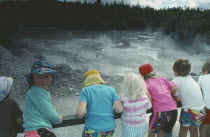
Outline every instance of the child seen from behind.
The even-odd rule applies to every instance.
[[[0,77],[0,111],[1,109],[0,116],[0,137],[15,137],[17,136],[17,132],[18,124],[21,124],[22,122],[22,114],[23,114],[17,103],[12,99],[9,96],[11,92],[11,88],[13,81],[13,79],[9,77],[1,76]]]
[[[200,127],[200,137],[210,137],[210,61],[208,61],[202,66],[201,70],[203,74],[203,75],[199,77],[198,82],[199,85],[202,91],[204,100],[206,107],[205,105],[206,110],[206,114],[205,118]]]
[[[155,71],[154,70],[150,64],[145,64],[141,66],[140,65],[139,70],[140,74],[144,77],[149,94],[150,93],[152,100],[153,113],[150,117],[149,130],[148,137],[153,137],[157,134],[158,137],[164,137],[165,134],[169,134],[171,133],[176,121],[177,117],[177,107],[176,102],[173,98],[172,95],[174,95],[177,89],[176,85],[168,80],[167,78],[161,77],[156,77]]]
[[[144,137],[144,132],[146,124],[146,111],[151,108],[151,103],[149,99],[146,94],[147,94],[148,91],[147,90],[146,85],[142,77],[133,73],[128,74],[130,75],[125,76],[121,87],[121,91],[122,95],[121,94],[120,99],[123,105],[124,109],[121,117],[122,121],[122,128],[121,137]]]
[[[175,94],[175,96],[180,96],[181,101],[182,105],[182,108],[180,116],[180,128],[179,137],[186,137],[187,135],[188,129],[190,132],[190,136],[193,137],[198,137],[198,128],[201,124],[203,120],[205,117],[205,108],[204,110],[205,105],[200,88],[197,82],[189,75],[191,70],[191,66],[190,62],[186,59],[179,59],[174,63],[173,68],[175,77],[176,76],[172,81],[173,82],[177,85],[178,89],[178,90]]]
[[[116,124],[115,126],[114,112],[119,113],[123,112],[123,107],[117,94],[114,88],[106,85],[104,84],[108,82],[106,82],[102,79],[100,73],[96,70],[89,70],[84,74],[85,78],[80,96],[80,101],[77,110],[77,117],[82,119],[85,115],[85,126],[83,131],[82,133],[82,137],[112,137],[115,131]],[[86,117],[85,114],[86,112],[87,112]]]

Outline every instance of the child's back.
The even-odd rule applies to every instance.
[[[117,98],[115,91],[115,89],[109,86],[108,86],[101,84],[99,85],[94,85],[83,88],[81,94],[82,97],[81,98],[82,101],[87,101],[88,105],[87,106],[87,111],[88,117],[86,117],[86,123],[88,123],[86,126],[86,128],[94,130],[103,131],[107,131],[115,128],[115,123],[113,109],[113,104],[114,102]]]
[[[175,85],[169,81],[168,80],[168,79],[161,77],[156,77],[146,80],[146,82],[147,88],[152,98],[153,106],[154,113],[155,112],[160,112],[173,110],[177,109],[176,101],[172,98],[171,92],[171,88]]]
[[[143,137],[144,135],[144,131],[146,123],[146,111],[151,108],[151,103],[149,99],[146,94],[147,94],[148,91],[147,91],[145,83],[142,77],[133,73],[131,73],[125,77],[122,84],[121,90],[122,94],[120,98],[121,101],[123,105],[124,111],[123,111],[121,119],[122,119],[122,128],[121,137]]]
[[[83,86],[80,96],[80,101],[77,110],[77,116],[78,118],[82,118],[84,117],[86,112],[87,112],[86,116],[85,125],[82,135],[84,137],[110,137],[114,134],[115,128],[114,111],[120,113],[122,112],[123,108],[123,107],[115,90],[115,89],[109,86],[103,85],[106,83],[101,77],[100,73],[96,70],[89,70],[84,74],[85,78],[85,79],[82,86]]]
[[[1,109],[0,118],[0,137],[16,137],[17,135],[17,129],[18,125],[17,120],[22,118],[22,112],[20,109],[18,105],[13,99],[9,98],[9,91],[10,87],[12,84],[12,79],[10,78],[4,77],[0,77],[0,111]]]
[[[148,135],[149,137],[153,137],[156,133],[159,136],[163,137],[165,133],[170,133],[172,130],[175,124],[177,117],[177,106],[175,101],[172,97],[172,93],[173,95],[175,91],[176,93],[176,85],[168,80],[167,78],[157,77],[156,76],[155,72],[150,64],[145,64],[141,66],[140,65],[139,70],[140,74],[145,78],[146,84],[148,90],[151,96],[152,100],[153,113],[150,117],[150,121],[149,128],[150,131]]]
[[[123,124],[129,125],[130,126],[141,127],[145,126],[146,122],[146,111],[151,108],[151,104],[147,96],[145,95],[140,98],[134,101],[129,99],[125,96],[121,96],[121,98],[120,98],[124,108],[121,119],[122,119]]]
[[[186,137],[187,135],[188,130],[190,131],[190,135],[193,136],[197,137],[198,135],[198,128],[201,124],[205,117],[205,113],[204,109],[205,105],[200,88],[197,82],[189,75],[191,70],[191,66],[190,62],[186,59],[179,59],[173,64],[174,75],[177,77],[172,80],[177,86],[178,90],[175,94],[175,96],[180,96],[182,105],[182,107],[180,115],[180,129],[179,136],[182,137]]]
[[[22,112],[18,106],[18,105],[13,99],[9,98],[7,98],[7,99],[0,103],[0,111],[1,109],[0,118],[1,123],[0,126],[0,137],[16,137],[17,133],[17,128],[18,124],[16,123],[16,119],[20,118],[22,116]]]
[[[209,85],[210,79],[210,74],[205,74],[207,75],[203,75],[199,77],[198,82],[203,92],[203,95],[206,106],[204,106],[208,109],[210,109],[210,83]]]
[[[210,135],[210,83],[209,85],[210,79],[210,61],[208,61],[203,65],[201,70],[202,70],[203,75],[200,76],[198,80],[198,83],[201,89],[202,89],[204,100],[206,107],[205,105],[206,111],[206,115],[204,121],[203,121],[201,126],[200,129],[200,136],[203,137],[209,137]]]
[[[202,93],[198,84],[192,77],[188,75],[188,76],[183,77],[181,76],[177,76],[177,77],[173,79],[173,81],[178,87],[178,91],[175,95],[175,96],[179,94],[179,95],[181,99],[182,104],[182,108],[187,109],[192,109],[197,110],[199,111],[205,107],[204,101],[203,100]]]

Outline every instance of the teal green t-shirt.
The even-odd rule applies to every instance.
[[[51,97],[49,92],[48,92],[44,89],[40,87],[34,86],[32,86],[30,90],[28,92],[26,96],[26,100],[23,118],[24,119],[24,123],[23,128],[24,126],[25,131],[30,131],[35,130],[41,128],[47,128],[51,129],[52,127],[51,123],[56,124],[62,123],[61,122],[60,118],[51,102]]]
[[[87,112],[85,124],[85,128],[89,130],[98,131],[107,131],[111,130],[115,128],[115,123],[114,114],[113,105],[116,100],[119,100],[119,98],[114,88],[104,85],[91,85],[93,86],[89,86],[82,89],[80,96],[80,102],[86,102],[87,104]]]

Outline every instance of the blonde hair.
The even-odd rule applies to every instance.
[[[144,95],[146,94],[147,88],[146,90],[146,85],[142,77],[139,75],[132,73],[131,73],[124,77],[124,78],[123,82],[121,86],[121,93],[127,97],[128,99],[132,100],[136,100],[140,98]]]
[[[153,71],[145,75],[144,76],[144,80],[145,80],[156,77],[156,75],[155,71]]]

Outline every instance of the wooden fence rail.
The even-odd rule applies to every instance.
[[[53,128],[63,127],[68,126],[72,126],[82,124],[86,123],[85,122],[85,118],[81,119],[79,119],[75,116],[77,115],[67,115],[69,116],[64,116],[63,122],[62,123],[57,125],[53,125]],[[121,114],[117,113],[116,112],[114,118],[116,119],[121,118]],[[179,101],[177,104],[177,107],[181,107],[181,103]],[[147,111],[147,113],[151,113],[152,111],[152,109],[151,109]]]
[[[57,128],[61,127],[72,126],[82,124],[86,123],[85,122],[85,118],[81,119],[78,119],[76,115],[66,115],[68,116],[64,116],[62,123],[57,125],[53,125],[53,128]],[[121,114],[117,113],[116,112],[114,118],[116,119],[121,118]],[[23,133],[24,132],[22,126],[19,131],[19,133]],[[177,104],[177,107],[181,107],[181,103],[179,101]],[[151,109],[147,111],[147,113],[151,113],[152,111],[152,109]]]

